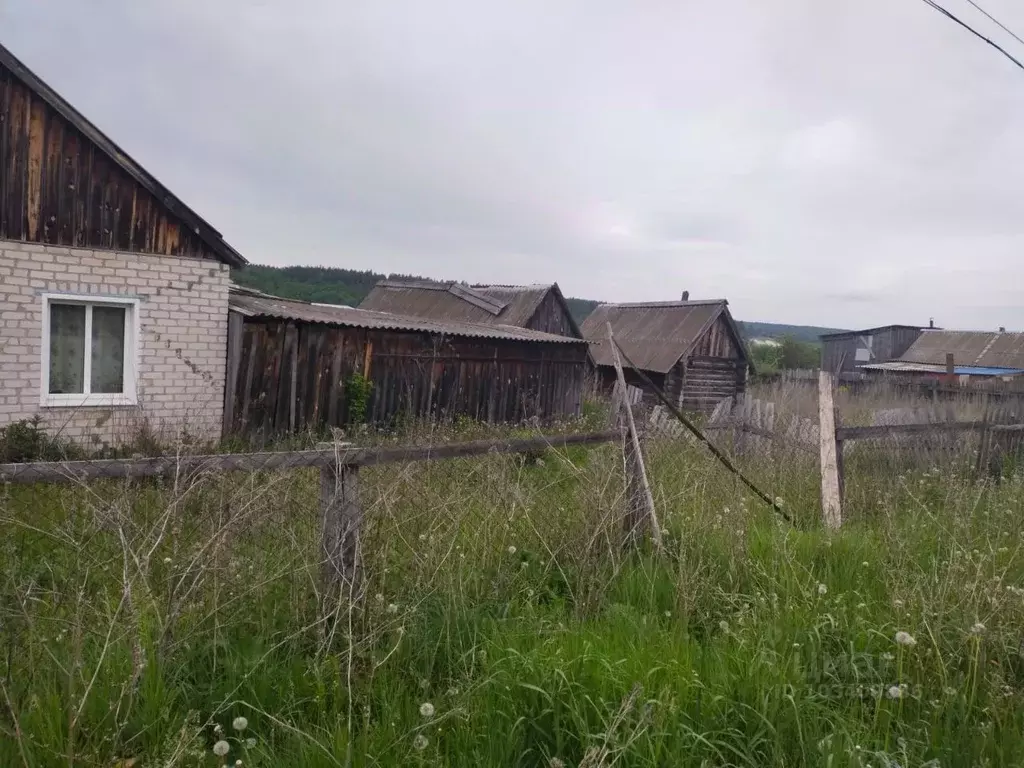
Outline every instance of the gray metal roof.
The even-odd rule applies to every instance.
[[[177,198],[153,176],[19,60],[12,52],[0,44],[0,63],[103,152],[126,173],[157,199],[171,215],[177,218],[205,242],[224,263],[238,267],[248,263],[244,257],[224,241],[220,233]]]
[[[545,343],[570,343],[583,344],[583,340],[500,324],[484,325],[464,322],[440,321],[335,305],[316,304],[277,297],[237,286],[232,286],[229,299],[230,310],[249,317],[265,317],[366,329],[420,332],[450,336]]]
[[[723,299],[716,300],[607,304],[599,305],[584,321],[581,329],[585,338],[592,343],[591,350],[597,365],[613,365],[613,358],[607,340],[607,323],[611,323],[616,340],[634,363],[641,369],[665,374],[681,359],[720,315],[724,312],[738,339],[739,333],[727,310],[727,301]]]
[[[490,285],[466,286],[456,282],[380,281],[360,304],[360,308],[444,321],[450,320],[513,326],[524,326],[529,322],[548,293],[554,289],[560,295],[556,284],[537,284],[524,286]]]
[[[944,365],[947,353],[953,353],[954,365],[1009,369],[1024,369],[1024,333],[979,331],[958,331],[926,329],[901,358],[901,362]]]

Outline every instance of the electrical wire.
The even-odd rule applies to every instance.
[[[1024,40],[988,12],[973,0],[966,0],[970,4],[994,23],[1024,46]]]
[[[933,0],[923,0],[921,1],[964,28],[983,41],[994,48],[1024,71],[1024,64],[995,42],[980,33],[963,21]]]

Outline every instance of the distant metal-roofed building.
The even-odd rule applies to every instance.
[[[888,362],[900,358],[921,335],[922,331],[921,326],[899,325],[889,325],[875,328],[826,334],[820,337],[822,345],[822,369],[837,374],[858,372],[863,365]]]
[[[315,431],[363,420],[381,425],[405,418],[446,420],[460,415],[487,422],[520,422],[537,416],[542,421],[579,415],[589,360],[586,341],[509,325],[435,320],[342,306],[306,303],[234,286],[230,296],[230,307],[225,432],[266,438],[290,432]],[[351,395],[358,379],[370,385],[364,413]]]
[[[583,335],[591,344],[591,352],[605,388],[611,387],[615,379],[612,353],[607,340],[607,326],[610,322],[615,337],[632,362],[646,374],[674,402],[688,410],[709,411],[721,400],[744,391],[750,359],[738,327],[732,317],[725,299],[700,301],[655,302],[599,305],[582,324]],[[627,366],[626,375],[628,383],[645,389],[645,399],[652,400],[654,396]]]
[[[378,283],[360,304],[360,309],[388,312],[401,315],[443,321],[462,321],[487,325],[495,324],[520,327],[580,339],[582,335],[557,284],[539,284],[523,286],[505,285],[467,285],[456,282],[399,281],[386,280]]]
[[[930,329],[922,331],[918,339],[897,360],[863,365],[862,370],[869,373],[909,376],[948,375],[950,362],[953,367],[952,374],[960,377],[1009,378],[1024,374],[1024,333],[999,331],[964,331]]]

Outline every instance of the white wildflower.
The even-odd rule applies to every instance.
[[[235,763],[236,768],[242,768],[243,764],[243,762],[241,759],[237,759]]]
[[[550,768],[565,768],[565,763],[560,759],[556,757],[551,757],[548,764]]]
[[[247,738],[244,743],[246,749],[251,749],[255,748],[256,744],[256,738]]]
[[[248,722],[246,718],[242,716],[239,716],[234,719],[232,723],[232,728],[237,731],[241,732],[245,730],[248,726]]]
[[[895,642],[900,645],[908,647],[912,647],[916,645],[916,640],[908,633],[904,631],[898,631],[895,636]]]
[[[226,756],[230,750],[230,746],[228,742],[224,740],[219,740],[214,745],[212,750],[214,754],[220,757]]]
[[[398,610],[398,606],[394,603],[390,603],[387,607],[387,613],[392,614],[396,614]]]
[[[902,697],[903,692],[901,687],[897,685],[893,685],[888,689],[887,694],[890,699],[898,699]]]
[[[162,561],[166,564],[170,564],[172,561],[173,560],[169,557],[165,557]]]
[[[218,735],[223,733],[223,729],[221,725],[218,723],[214,725],[213,729],[214,733]]]
[[[723,620],[722,619],[719,623],[719,628],[724,632],[728,632],[729,630],[729,625],[727,621]]]
[[[510,556],[511,555],[515,555],[517,550],[515,546],[514,545],[510,545],[507,550]]]
[[[414,739],[412,745],[415,750],[420,751],[424,750],[428,745],[428,740],[426,736],[422,734],[418,734]]]
[[[435,713],[435,708],[433,704],[429,702],[425,702],[420,705],[419,710],[421,716],[428,719],[433,717]]]
[[[861,565],[863,566],[861,567],[869,567],[870,563],[867,561],[862,561]]]
[[[971,629],[971,634],[980,635],[984,633],[986,629],[984,624],[980,622],[976,622]]]
[[[819,583],[817,586],[817,591],[820,596],[825,596],[828,592],[828,587],[823,583]]]
[[[777,496],[774,501],[775,501],[775,506],[779,508],[783,507],[784,503],[783,499],[782,498]]]
[[[893,654],[886,652],[882,654],[881,653],[881,658],[885,661],[891,661],[895,658]]]

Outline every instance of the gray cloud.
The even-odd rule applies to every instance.
[[[568,294],[613,300],[667,299],[688,288],[693,296],[727,296],[739,318],[849,326],[936,320],[947,327],[1024,327],[1018,268],[1024,248],[1024,211],[1013,170],[1024,164],[1024,73],[921,3],[727,0],[711,3],[579,1],[496,3],[443,0],[427,3],[252,2],[180,0],[176,3],[8,0],[0,9],[4,43],[203,215],[252,261],[277,264],[309,263],[501,282],[557,280]],[[1009,0],[989,0],[988,9],[1016,30],[1024,30],[1024,11]],[[999,31],[960,0],[948,0],[954,10],[1003,42]]]

